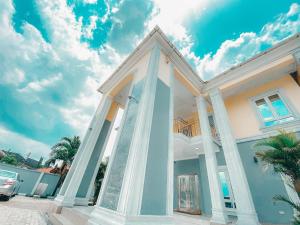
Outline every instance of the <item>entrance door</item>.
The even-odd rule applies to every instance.
[[[200,214],[199,203],[198,175],[181,175],[177,177],[178,191],[178,211],[193,214]]]
[[[224,205],[228,212],[229,211],[233,211],[237,208],[236,207],[233,194],[229,177],[228,172],[226,167],[220,166],[219,169],[219,174],[220,184],[222,189],[224,200]]]

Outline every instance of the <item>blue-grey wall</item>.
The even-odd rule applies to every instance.
[[[290,220],[293,216],[293,212],[291,208],[286,203],[278,202],[273,202],[273,197],[278,194],[282,195],[287,196],[284,184],[280,176],[273,171],[272,166],[270,169],[266,170],[263,162],[260,161],[256,164],[253,159],[255,152],[259,150],[254,146],[257,141],[250,141],[248,142],[239,143],[238,146],[241,157],[243,164],[250,188],[250,189],[258,217],[260,221],[265,223],[282,224],[289,224]],[[280,210],[285,213],[283,215],[279,214]]]
[[[94,173],[94,171],[98,162],[101,152],[105,150],[103,147],[111,126],[111,121],[107,120],[106,119],[99,135],[93,151],[87,167],[82,180],[76,196],[76,197],[85,198]]]
[[[20,177],[23,181],[20,186],[19,193],[26,194],[30,195],[41,173],[37,171],[33,170],[25,169],[5,164],[1,163],[0,164],[0,169],[12,171],[19,173]],[[59,180],[60,176],[55,174],[49,174],[45,173],[40,183],[44,183],[48,184],[47,188],[43,194],[45,196],[52,195],[53,192]]]
[[[159,78],[157,82],[156,92],[150,137],[147,161],[146,171],[144,185],[141,213],[143,215],[166,215],[167,189],[167,179],[168,159],[169,137],[169,115],[170,93],[170,88],[164,84]]]
[[[293,212],[290,206],[281,202],[274,202],[273,197],[278,194],[287,196],[283,181],[279,175],[275,173],[271,167],[267,170],[266,170],[262,161],[255,163],[253,158],[259,149],[255,148],[254,146],[257,141],[250,141],[248,142],[238,143],[238,147],[247,178],[259,221],[264,223],[281,224],[289,224],[293,216]],[[177,208],[178,204],[177,193],[177,176],[183,174],[196,174],[199,176],[200,198],[200,207],[203,214],[211,215],[211,201],[204,155],[199,155],[199,162],[197,159],[178,161],[174,163],[174,208]],[[220,166],[226,165],[222,149],[220,147],[220,151],[216,154],[219,167]],[[279,214],[283,212],[285,214]]]

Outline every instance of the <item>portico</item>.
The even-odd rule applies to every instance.
[[[106,82],[98,89],[103,95],[68,174],[56,200],[62,207],[72,207],[78,205],[87,206],[92,191],[92,187],[109,138],[118,109],[122,108],[124,112],[116,140],[109,161],[108,166],[97,202],[89,216],[88,225],[179,224],[178,216],[174,218],[174,211],[196,214],[206,214],[204,208],[209,206],[208,221],[212,224],[226,224],[229,220],[228,215],[235,215],[238,225],[260,225],[257,215],[248,181],[224,100],[230,93],[230,88],[224,86],[203,82],[157,26]],[[182,166],[184,160],[197,159],[200,166],[199,171],[190,172]],[[220,166],[218,157],[222,157],[224,165]],[[208,194],[210,198],[203,199],[204,193]]]

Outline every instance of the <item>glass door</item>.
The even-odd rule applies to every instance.
[[[198,180],[198,176],[196,175],[181,175],[177,177],[178,189],[178,211],[183,212],[194,214],[200,214],[199,203],[199,199]]]
[[[219,170],[219,176],[221,188],[223,193],[224,201],[225,208],[229,210],[230,211],[235,209],[236,207],[233,194],[229,177],[228,172],[226,167],[220,167]]]

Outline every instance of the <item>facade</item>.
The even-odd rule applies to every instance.
[[[289,224],[293,214],[292,208],[282,203],[274,203],[272,199],[274,195],[281,194],[297,200],[285,179],[271,170],[265,170],[263,163],[254,157],[257,150],[254,146],[256,142],[275,134],[279,128],[283,128],[289,131],[300,132],[300,38],[297,34],[270,49],[206,82],[203,82],[157,26],[114,73],[99,89],[103,96],[59,194],[56,200],[62,207],[87,206],[92,187],[119,107],[124,110],[122,120],[97,202],[89,215],[88,225],[152,224],[225,224],[232,221],[239,225],[278,224]],[[179,217],[193,218],[193,222],[179,222]]]

